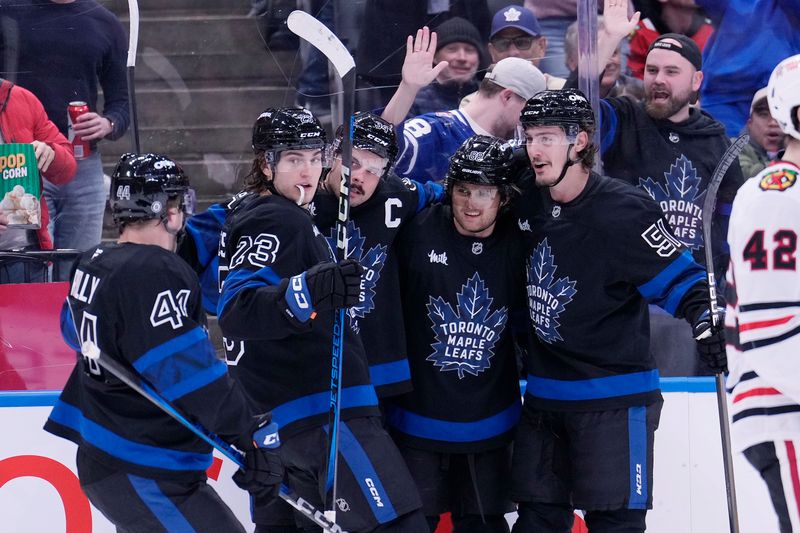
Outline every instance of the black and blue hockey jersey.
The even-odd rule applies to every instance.
[[[141,376],[158,392],[186,414],[228,442],[234,442],[251,427],[253,420],[243,392],[228,375],[227,366],[216,355],[207,334],[197,279],[191,269],[176,255],[156,246],[127,243],[103,245],[82,255],[73,272],[68,302],[62,312],[62,334],[70,346],[77,350],[84,342],[92,341],[105,353]],[[212,460],[211,447],[132,389],[91,361],[80,357],[45,425],[47,431],[76,442],[84,452],[108,466],[147,477],[178,479],[203,479]]]
[[[348,309],[349,323],[362,339],[370,366],[370,376],[380,398],[411,390],[410,373],[406,356],[406,342],[402,316],[399,311],[401,307],[398,269],[394,241],[401,228],[426,206],[443,198],[444,190],[440,185],[430,182],[423,185],[407,179],[389,176],[379,184],[371,197],[363,203],[350,209],[350,219],[347,225],[348,257],[358,260],[364,269],[360,301],[359,305]],[[320,190],[309,208],[318,226],[326,235],[331,247],[336,247],[335,224],[338,212],[338,196]]]
[[[259,408],[272,411],[274,421],[278,423],[282,436],[290,436],[310,427],[324,425],[327,421],[330,398],[334,311],[317,312],[315,317],[286,314],[286,299],[291,277],[301,274],[316,264],[335,260],[330,246],[314,224],[308,212],[282,196],[264,194],[241,206],[233,205],[220,238],[220,278],[222,286],[218,308],[219,322],[225,338],[225,348],[232,375],[239,381]],[[361,340],[351,328],[344,328],[342,365],[342,418],[379,415],[375,390],[370,382],[369,371]]]
[[[654,361],[649,353],[649,323],[648,304],[658,305],[675,316],[693,321],[708,308],[706,273],[674,234],[659,207],[647,193],[624,182],[592,173],[584,190],[572,201],[564,204],[553,202],[547,189],[530,188],[518,203],[519,225],[532,240],[527,267],[527,299],[531,324],[527,364],[528,379],[524,405],[537,408],[560,410],[596,410],[649,404],[660,398],[659,375]]]
[[[450,206],[440,204],[427,209],[407,225],[397,241],[403,306],[409,360],[414,388],[412,392],[388,399],[386,409],[386,419],[396,439],[413,447],[447,452],[470,453],[500,447],[511,441],[521,410],[519,379],[512,335],[511,316],[524,306],[524,242],[511,217],[501,217],[490,237],[477,238],[461,235],[455,229]]]

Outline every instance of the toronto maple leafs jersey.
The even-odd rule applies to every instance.
[[[478,133],[489,134],[484,131],[477,131],[470,123],[466,115],[459,110],[423,114],[404,122],[397,135],[399,154],[394,170],[399,176],[413,179],[420,182],[433,181],[442,181],[447,173],[450,158],[466,139]]]
[[[524,306],[524,244],[511,217],[502,217],[491,236],[484,238],[473,238],[461,235],[455,230],[450,205],[435,205],[418,215],[401,234],[398,243],[404,318],[408,343],[408,354],[414,391],[390,399],[386,408],[387,421],[397,439],[413,447],[442,451],[470,453],[499,447],[510,442],[521,411],[518,375],[510,321],[511,314]]]
[[[728,306],[726,316],[729,374],[727,384],[730,394],[733,441],[738,451],[764,441],[800,439],[800,304],[800,276],[797,269],[797,237],[800,232],[800,167],[788,162],[778,161],[768,166],[760,173],[746,182],[738,192],[734,200],[728,237],[731,259],[728,271]]]
[[[689,249],[700,264],[705,264],[703,248],[702,209],[706,190],[715,168],[730,143],[723,125],[701,110],[692,108],[688,119],[680,123],[652,119],[645,111],[644,103],[635,101],[628,97],[607,98],[601,101],[601,145],[605,174],[625,181],[644,190],[659,204],[675,236]],[[730,207],[736,192],[743,182],[738,160],[731,165],[719,188],[712,234],[713,253],[716,279],[721,280],[728,261],[725,240]]]
[[[410,180],[388,175],[377,187],[370,199],[350,210],[350,218],[347,225],[348,257],[358,260],[364,269],[359,305],[347,309],[350,327],[361,336],[370,366],[370,377],[380,398],[402,393],[411,389],[410,373],[406,356],[406,344],[401,309],[398,267],[393,243],[400,229],[417,213],[431,203],[441,201],[445,191],[440,185],[430,182],[423,185]],[[336,248],[335,224],[338,212],[338,195],[322,191],[317,193],[310,209],[318,226],[326,236],[331,247]]]
[[[224,337],[226,355],[233,374],[260,409],[271,410],[283,436],[290,436],[304,429],[326,423],[329,411],[334,311],[319,311],[315,317],[301,322],[285,312],[285,300],[290,277],[300,274],[317,264],[334,260],[330,246],[314,224],[308,212],[282,196],[265,195],[241,206],[233,205],[220,238],[220,278],[222,286],[218,310],[219,321]],[[379,415],[376,392],[370,382],[368,367],[360,337],[348,327],[343,334],[342,376],[342,419],[358,416]]]
[[[76,352],[84,342],[92,341],[107,355],[141,376],[161,395],[203,426],[229,442],[233,442],[248,430],[253,421],[242,390],[228,375],[225,363],[217,357],[208,338],[197,279],[191,269],[176,255],[156,246],[127,243],[103,245],[82,255],[73,271],[69,295],[61,316],[62,335]],[[78,361],[48,419],[44,429],[77,443],[83,451],[107,466],[149,477],[191,480],[205,478],[205,471],[212,463],[211,447],[142,396],[93,362],[78,355]]]
[[[527,259],[527,298],[531,325],[527,363],[528,379],[524,404],[535,408],[561,410],[594,410],[646,405],[660,398],[658,369],[649,353],[649,326],[648,303],[658,305],[675,316],[694,320],[708,308],[705,271],[673,234],[659,206],[643,191],[621,181],[591,173],[583,191],[573,201],[563,204],[552,202],[548,189],[529,188],[518,203],[525,206],[526,217],[518,221],[530,238],[532,247]]]

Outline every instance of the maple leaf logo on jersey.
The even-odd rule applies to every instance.
[[[575,288],[576,282],[566,277],[555,280],[557,267],[551,248],[546,237],[531,254],[527,271],[528,281],[527,287],[529,304],[529,311],[537,336],[542,340],[548,343],[564,340],[558,331],[560,325],[558,318],[577,292]]]
[[[380,278],[381,272],[387,256],[387,245],[376,245],[365,252],[364,248],[365,238],[361,235],[361,231],[352,220],[347,222],[347,257],[358,261],[364,269],[362,276],[359,304],[347,309],[351,327],[357,334],[360,330],[359,319],[367,316],[374,308],[375,286]],[[326,237],[331,247],[336,248],[336,232],[334,227],[331,232],[330,236]]]
[[[427,308],[437,342],[432,344],[434,352],[426,358],[443,371],[456,371],[460,380],[467,374],[476,376],[490,367],[490,360],[494,354],[493,349],[505,326],[508,314],[506,307],[492,312],[491,305],[493,300],[477,272],[467,282],[457,296],[457,310],[453,310],[452,306],[441,297],[436,298],[430,297]]]
[[[686,246],[694,250],[698,249],[703,245],[702,236],[702,205],[706,191],[699,192],[701,180],[691,162],[685,155],[681,155],[670,168],[669,172],[664,173],[666,180],[666,189],[662,184],[654,182],[651,178],[639,179],[639,186],[648,192],[653,199],[658,202],[672,229],[675,236]]]

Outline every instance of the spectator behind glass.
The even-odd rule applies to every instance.
[[[543,35],[547,40],[547,54],[542,60],[539,66],[544,73],[566,79],[569,73],[565,66],[565,53],[564,44],[566,31],[569,25],[577,19],[577,0],[524,0],[524,6],[532,11],[538,20]]]
[[[760,172],[772,161],[776,159],[778,152],[784,148],[785,137],[777,121],[771,116],[767,99],[767,87],[763,87],[756,92],[751,103],[750,112],[746,127],[751,139],[740,154],[739,160],[744,178],[755,176]]]
[[[630,41],[630,54],[628,58],[628,67],[634,77],[643,79],[646,56],[650,46],[660,35],[668,33],[677,33],[685,35],[694,40],[702,51],[714,30],[709,21],[699,10],[694,0],[644,0],[637,3],[644,17],[639,24]]]
[[[79,161],[74,181],[61,186],[45,181],[44,191],[51,217],[50,229],[56,248],[86,249],[100,242],[107,191],[104,181],[98,142],[103,139],[119,139],[128,127],[129,113],[125,66],[127,45],[125,31],[115,16],[94,0],[37,0],[33,2],[10,2],[0,10],[3,28],[16,27],[16,31],[4,31],[6,51],[15,49],[18,55],[0,53],[0,71],[36,95],[42,103],[47,114],[63,135],[68,136],[67,107],[71,101],[85,101],[91,111],[81,116],[74,125],[74,134],[91,143],[91,155]],[[97,106],[98,84],[103,89],[104,107],[100,115]],[[17,68],[3,62],[15,59]],[[12,35],[18,35],[19,41],[11,42]]]
[[[545,57],[548,47],[548,40],[543,34],[539,23],[536,17],[530,9],[517,5],[509,5],[498,10],[493,17],[491,32],[489,36],[489,50],[493,64],[508,57],[518,57],[528,60],[538,68]],[[551,89],[560,89],[566,80],[553,76],[545,75],[547,82],[547,87]]]
[[[487,0],[403,0],[370,0],[365,3],[363,22],[355,59],[358,84],[357,99],[357,110],[370,111],[385,106],[401,81],[401,73],[404,57],[404,39],[424,26],[435,27],[452,17],[461,17],[469,21],[478,29],[479,35],[488,35],[491,21],[491,15],[487,6]]]
[[[11,143],[28,143],[33,144],[40,176],[55,184],[65,184],[73,178],[76,168],[71,145],[48,118],[40,101],[29,91],[0,78],[0,144]],[[47,230],[48,215],[47,204],[40,199],[40,230],[33,230],[7,227],[8,220],[6,215],[0,212],[0,250],[20,249],[25,250],[45,250],[54,248]],[[7,267],[0,268],[0,283],[15,283],[24,282],[22,264],[13,264]]]
[[[621,65],[622,61],[621,45],[618,45],[605,66],[600,81],[600,98],[612,96],[629,96],[640,101],[644,96],[644,88],[641,80],[623,74]],[[565,37],[566,66],[571,72],[570,77],[575,76],[578,67],[579,59],[578,32],[578,24],[576,20],[568,27]],[[603,16],[598,16],[598,32],[604,31],[604,21]]]
[[[477,28],[467,20],[455,16],[440,25],[435,30],[438,38],[433,63],[438,64],[444,61],[447,65],[430,84],[420,89],[409,112],[409,117],[457,108],[461,98],[477,90],[479,82],[476,77],[479,66],[485,63],[484,45]]]
[[[758,88],[767,85],[772,70],[782,59],[800,52],[800,0],[696,0],[698,5],[703,8],[717,29],[704,50],[704,80],[700,95],[703,108],[723,123],[729,136],[738,135],[747,120],[752,96]]]

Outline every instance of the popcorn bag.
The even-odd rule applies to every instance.
[[[0,195],[0,209],[8,218],[10,227],[39,229],[41,222],[41,211],[40,207],[41,185],[34,149],[31,144],[9,143],[11,144],[0,144]]]

